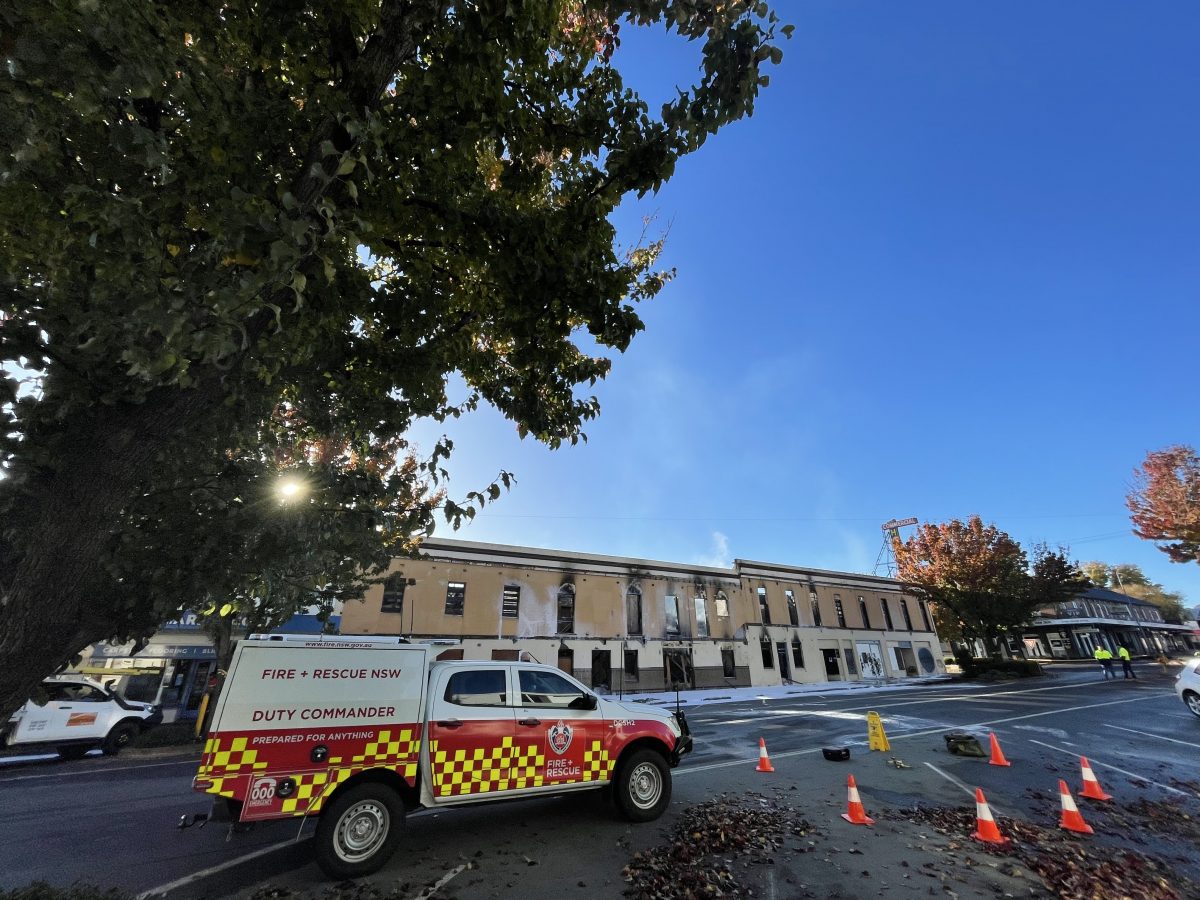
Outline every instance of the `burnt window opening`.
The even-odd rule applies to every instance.
[[[775,658],[774,649],[771,641],[767,636],[760,640],[760,648],[762,656],[762,661],[764,669],[775,669]]]
[[[799,622],[798,609],[793,590],[785,590],[785,596],[788,612],[790,624],[793,626],[798,626]]]
[[[858,598],[858,602],[863,624],[864,627],[869,629],[872,627],[867,604],[865,599],[861,594]]]
[[[920,609],[922,614],[924,625],[926,631],[932,632],[933,630],[927,605],[924,601],[918,601]]]
[[[716,616],[720,618],[728,618],[729,612],[728,597],[724,591],[718,591],[714,600],[715,612]]]
[[[727,679],[732,679],[736,678],[736,665],[734,651],[732,648],[722,648],[721,652],[723,677]]]
[[[810,592],[810,605],[814,623],[818,627],[822,625],[822,617],[817,594],[814,590]]]
[[[635,649],[626,649],[623,654],[624,674],[635,681],[639,678],[639,672],[638,651]]]
[[[403,604],[407,581],[402,573],[396,573],[389,576],[384,583],[383,595],[380,612],[402,614],[403,610]]]
[[[521,591],[520,586],[507,585],[503,588],[502,599],[502,618],[519,618],[519,613],[520,595]]]
[[[680,623],[678,599],[675,595],[666,595],[664,599],[665,633],[669,636],[678,636],[680,633]]]
[[[908,603],[906,598],[901,598],[901,607],[907,630],[912,632],[913,628],[912,621],[909,608]]]
[[[886,598],[880,598],[880,603],[883,613],[887,630],[894,630],[894,625],[889,605]]]
[[[762,624],[767,625],[772,625],[766,589],[763,585],[757,589],[757,594],[760,611],[760,616]]]
[[[847,624],[843,604],[840,595],[835,594],[834,597],[835,612],[838,620],[839,626],[843,628],[847,627]]]
[[[696,623],[696,636],[701,638],[709,636],[709,630],[705,597],[702,593],[694,598],[694,604]]]
[[[798,637],[791,642],[792,657],[795,668],[803,669],[805,665],[802,645]]]
[[[627,635],[639,635],[643,634],[642,615],[642,591],[636,586],[631,585],[628,589],[626,596],[626,619]]]
[[[557,634],[573,634],[575,625],[575,588],[573,584],[567,583],[561,586],[557,595]]]
[[[455,582],[448,582],[447,589],[444,613],[448,615],[462,616],[464,614],[465,598],[465,583]]]

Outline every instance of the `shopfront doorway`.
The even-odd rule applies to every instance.
[[[828,680],[833,681],[838,681],[843,680],[839,659],[840,655],[837,649],[822,649],[825,671]]]

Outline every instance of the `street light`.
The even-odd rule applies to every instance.
[[[307,493],[308,488],[304,481],[296,476],[287,475],[280,478],[276,485],[276,491],[282,504],[286,504],[298,501]]]

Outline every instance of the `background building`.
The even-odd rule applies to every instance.
[[[399,634],[415,639],[447,641],[440,658],[527,659],[553,664],[598,689],[615,692],[658,691],[673,686],[712,687],[908,677],[944,671],[937,638],[926,607],[892,579],[736,559],[731,569],[432,538],[424,542],[420,558],[396,560],[385,582],[368,589],[362,601],[347,601],[340,626],[345,634]]]
[[[1193,626],[1165,622],[1158,607],[1152,603],[1104,588],[1091,588],[1072,600],[1038,610],[1023,635],[1022,646],[1009,649],[1033,658],[1090,658],[1097,647],[1102,645],[1115,654],[1121,645],[1135,655],[1157,656],[1200,646],[1195,640]]]

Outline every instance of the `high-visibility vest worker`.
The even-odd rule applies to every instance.
[[[1103,647],[1098,647],[1094,654],[1095,659],[1099,661],[1110,660],[1113,658],[1112,652]]]
[[[1129,661],[1131,658],[1130,654],[1127,648],[1123,646],[1118,648],[1118,657],[1123,661]]]

